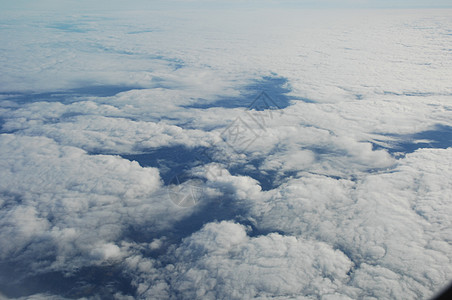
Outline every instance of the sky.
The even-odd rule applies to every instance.
[[[451,69],[452,22],[450,9],[397,9],[351,11],[293,9],[282,6],[239,10],[207,9],[187,12],[162,6],[157,10],[100,11],[75,11],[64,4],[55,11],[33,8],[0,14],[0,245],[0,298],[12,299],[394,299],[429,299],[452,281],[452,205],[452,106]]]
[[[309,0],[286,0],[282,1],[268,0],[259,1],[255,0],[236,0],[230,1],[204,0],[173,0],[165,1],[143,0],[137,0],[125,2],[117,0],[107,1],[69,0],[42,0],[36,1],[22,0],[16,1],[3,1],[0,4],[1,9],[16,10],[58,10],[62,11],[79,10],[127,10],[158,9],[174,9],[185,8],[208,9],[229,8],[286,7],[309,8],[392,8],[442,8],[451,7],[450,1],[444,0],[436,0],[432,1],[422,0],[401,0],[391,1],[385,0],[381,1],[373,0],[347,0],[343,1],[331,0],[321,0],[317,1]]]

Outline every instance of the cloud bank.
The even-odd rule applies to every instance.
[[[192,14],[174,10],[86,13],[18,12],[1,16],[0,141],[0,294],[10,299],[221,299],[360,299],[424,299],[432,296],[452,280],[451,247],[451,119],[450,55],[451,23],[448,10],[372,11],[350,12],[285,9],[214,10],[210,7]],[[198,188],[194,205],[179,205],[175,195],[193,190],[178,189],[181,183]],[[264,90],[272,107],[256,106],[247,109]]]

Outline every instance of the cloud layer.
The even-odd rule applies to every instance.
[[[0,133],[0,284],[1,297],[29,299],[95,298],[136,299],[407,299],[424,299],[432,296],[452,279],[451,235],[452,149],[448,140],[452,126],[450,45],[451,31],[450,11],[364,11],[360,13],[304,10],[280,8],[236,11],[211,9],[190,13],[161,9],[157,11],[64,14],[27,12],[1,16]],[[246,109],[264,89],[272,102],[281,97],[290,105],[266,110]],[[182,205],[173,197],[192,190],[174,186],[174,177],[198,188],[192,205]]]

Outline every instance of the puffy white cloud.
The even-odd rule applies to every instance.
[[[157,168],[141,168],[137,162],[131,162],[117,156],[99,155],[89,155],[76,147],[60,146],[53,141],[42,137],[20,137],[15,135],[1,134],[0,139],[1,152],[0,157],[1,174],[0,191],[2,200],[0,240],[6,241],[0,252],[1,260],[12,261],[53,256],[47,264],[29,271],[41,272],[46,268],[67,271],[89,264],[119,259],[124,255],[118,245],[122,240],[123,231],[130,227],[143,228],[140,233],[159,232],[194,210],[181,210],[174,206],[162,186]]]
[[[322,296],[333,292],[347,277],[346,273],[352,267],[352,262],[342,253],[323,243],[309,241],[289,236],[282,236],[276,233],[252,238],[248,237],[243,226],[229,222],[209,223],[202,229],[185,240],[176,251],[176,257],[180,262],[175,264],[174,275],[174,288],[187,297],[198,299],[215,299],[227,297],[233,299],[251,299],[257,297],[295,297],[299,294],[309,298],[315,295]]]
[[[303,237],[314,237],[344,251],[357,266],[352,275],[353,281],[351,285],[363,289],[362,293],[369,293],[377,298],[386,297],[404,298],[408,294],[415,296],[428,297],[442,286],[442,282],[449,280],[451,272],[450,262],[452,258],[446,236],[450,236],[450,209],[445,204],[452,188],[446,175],[450,170],[450,156],[452,152],[450,148],[446,150],[420,150],[399,161],[399,165],[392,171],[366,175],[356,181],[342,180],[306,174],[300,179],[293,179],[267,195],[250,200],[250,219],[263,231],[273,230]],[[379,275],[378,284],[392,288],[377,289],[375,285],[363,278],[373,278]],[[394,283],[400,280],[404,282],[396,287]]]
[[[128,259],[128,267],[132,269],[141,266],[149,266],[133,274],[141,274],[141,280],[147,277],[147,287],[142,280],[140,297],[168,297],[167,293],[193,299],[216,299],[220,298],[243,299],[274,297],[283,299],[294,297],[308,299],[319,296],[333,296],[347,279],[347,273],[354,264],[343,253],[324,243],[274,233],[267,235],[253,237],[247,236],[247,228],[237,223],[224,221],[219,223],[208,223],[200,230],[184,240],[169,256],[173,263],[163,268],[156,268],[152,261],[137,257]],[[154,294],[160,285],[166,291],[162,294]],[[168,285],[158,283],[163,278],[167,278]],[[149,281],[149,279],[156,276],[161,279]],[[346,295],[342,295],[344,299],[349,299]]]
[[[97,104],[91,101],[83,101],[65,105],[58,103],[41,102],[25,105],[18,109],[5,109],[1,114],[4,118],[3,130],[7,132],[14,132],[31,136],[45,136],[53,139],[62,145],[75,146],[90,152],[103,153],[129,154],[163,146],[184,145],[188,147],[208,146],[215,141],[215,136],[204,131],[185,129],[175,125],[167,124],[163,122],[130,120],[131,116],[126,109],[121,110],[114,106]],[[132,119],[138,116],[132,115]]]

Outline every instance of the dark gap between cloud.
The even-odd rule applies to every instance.
[[[93,85],[91,86],[87,86],[71,89],[64,91],[56,91],[40,93],[26,93],[10,91],[12,92],[0,92],[0,96],[4,96],[3,100],[8,100],[23,104],[43,101],[48,102],[57,102],[68,103],[77,101],[77,97],[110,97],[122,92],[140,89],[144,89],[143,87],[122,85]]]
[[[253,102],[263,91],[269,96],[269,102],[270,106],[278,107],[282,109],[290,105],[290,100],[300,100],[306,102],[313,102],[315,101],[305,98],[295,98],[287,95],[291,90],[288,86],[288,79],[283,77],[271,76],[266,76],[244,87],[240,96],[236,97],[224,97],[212,102],[206,102],[206,100],[201,99],[197,102],[193,104],[184,106],[186,108],[193,108],[204,109],[216,107],[231,108],[239,108],[241,107],[248,108]]]
[[[135,296],[135,289],[131,284],[131,279],[124,274],[122,266],[92,266],[82,268],[73,274],[68,276],[60,272],[50,272],[27,277],[15,282],[4,280],[0,280],[0,289],[5,296],[14,298],[21,297],[25,297],[39,293],[49,293],[72,299],[78,299],[82,297],[91,297],[95,295],[100,297],[100,299],[112,299],[115,293],[119,291],[126,295]],[[15,272],[16,265],[3,263],[0,265],[2,272],[2,277],[6,276],[6,270],[9,275],[17,273]],[[17,274],[11,277],[18,278]]]
[[[452,147],[452,127],[447,125],[437,124],[433,129],[420,132],[413,134],[407,135],[385,134],[386,136],[391,137],[396,139],[396,141],[391,141],[389,147],[385,147],[377,143],[373,143],[373,148],[377,150],[378,149],[386,149],[389,153],[394,154],[398,152],[406,154],[411,153],[419,149],[424,148],[433,148],[444,149]],[[380,141],[383,142],[388,142],[384,141]]]

